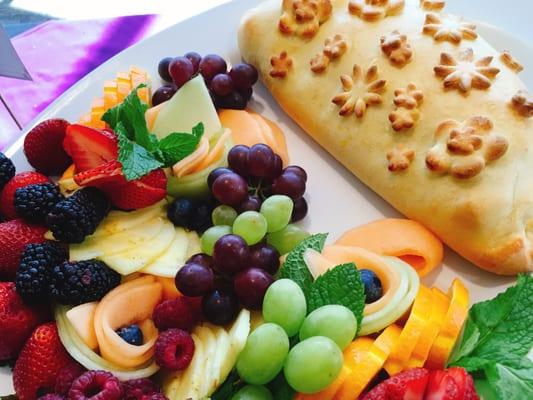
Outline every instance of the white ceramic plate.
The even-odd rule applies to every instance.
[[[181,54],[194,50],[201,54],[216,53],[236,63],[240,59],[236,41],[236,34],[241,15],[260,0],[238,0],[219,7],[180,23],[122,52],[92,72],[50,105],[30,126],[41,120],[53,117],[62,117],[74,122],[89,109],[92,99],[101,95],[103,82],[115,76],[118,71],[126,70],[132,65],[136,65],[148,71],[153,78],[154,87],[158,85],[157,63],[163,57]],[[292,163],[302,165],[309,174],[307,196],[311,210],[303,225],[311,232],[329,232],[331,241],[348,229],[376,219],[399,216],[393,208],[369,189],[305,134],[281,109],[262,85],[257,84],[254,91],[254,100],[249,106],[277,122],[286,134]],[[455,276],[461,277],[470,290],[472,302],[493,297],[515,279],[496,276],[478,269],[451,250],[446,249],[444,266],[423,279],[425,283],[446,290]],[[533,89],[533,51],[519,40],[495,28],[480,23],[478,30],[497,50],[509,49],[526,67],[522,77],[529,87]],[[7,155],[13,158],[20,172],[28,167],[22,152],[22,138],[7,151]],[[0,395],[13,393],[10,373],[6,368],[0,371]]]

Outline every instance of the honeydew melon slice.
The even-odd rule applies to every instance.
[[[138,368],[123,368],[104,359],[88,347],[69,322],[65,314],[69,310],[68,306],[57,306],[55,310],[55,318],[57,325],[60,339],[67,352],[78,362],[88,370],[102,370],[110,372],[122,381],[149,377],[155,374],[159,370],[159,366],[153,361],[137,367]]]
[[[183,132],[187,133],[191,132],[193,127],[202,122],[204,126],[204,135],[208,138],[217,133],[222,127],[209,93],[202,76],[198,75],[181,87],[165,105],[160,110],[154,122],[152,131],[160,140],[173,132]]]
[[[214,365],[213,362],[216,354],[217,346],[216,337],[212,329],[208,324],[197,328],[197,333],[204,346],[205,356],[205,369],[202,375],[198,381],[199,398],[204,398],[208,396],[213,383],[210,372]]]
[[[228,333],[231,341],[230,345],[230,349],[221,367],[220,381],[223,382],[227,377],[236,363],[238,357],[245,345],[250,332],[250,311],[243,308]]]
[[[205,377],[211,384],[208,390],[207,395],[211,395],[225,379],[221,375],[222,371],[221,369],[224,361],[228,356],[229,350],[230,352],[231,339],[229,335],[225,329],[219,327],[215,329],[216,341],[216,352],[211,365],[209,373],[209,377]]]
[[[158,235],[143,244],[142,246],[101,258],[108,266],[123,275],[127,275],[140,270],[160,256],[168,247],[175,237],[176,233],[174,225],[168,221],[165,221],[163,228]]]
[[[136,250],[143,246],[143,244],[155,237],[164,229],[165,221],[162,217],[156,217],[149,220],[144,224],[135,226],[130,229],[107,236],[88,237],[80,244],[75,244],[70,246],[70,259],[74,261],[86,260],[94,258],[101,258],[115,254]]]
[[[188,242],[188,246],[186,256],[186,260],[190,258],[191,256],[196,254],[201,253],[201,243],[200,238],[196,232],[194,231],[189,231],[187,232]]]
[[[185,263],[187,256],[187,250],[189,246],[188,234],[184,229],[177,227],[175,230],[175,237],[164,252],[157,258],[140,271],[144,273],[163,277],[174,278],[177,272]]]

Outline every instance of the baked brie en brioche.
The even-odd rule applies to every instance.
[[[491,47],[476,31],[476,25],[444,12],[444,0],[272,0],[244,15],[239,34],[239,46],[244,59],[258,68],[262,80],[283,109],[310,135],[359,178],[405,215],[424,224],[456,251],[479,266],[495,273],[509,275],[533,270],[533,100],[518,75],[522,67],[509,52]]]

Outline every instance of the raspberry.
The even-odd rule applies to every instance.
[[[138,379],[134,379],[123,382],[123,390],[124,388],[123,400],[138,400],[146,398],[151,398],[152,395],[160,394],[160,388],[152,380],[145,378]]]
[[[196,320],[189,302],[182,296],[178,297],[179,298],[164,301],[155,307],[153,314],[153,320],[156,326],[159,330],[163,330],[173,328],[177,328],[189,331],[191,330],[196,322]]]
[[[64,400],[66,399],[62,396],[57,394],[51,393],[49,394],[47,394],[38,398],[38,400]]]
[[[123,391],[120,381],[110,373],[105,371],[88,371],[81,375],[73,382],[68,394],[68,400],[118,400],[122,398]]]
[[[66,396],[71,388],[73,381],[83,374],[87,370],[77,362],[72,360],[60,370],[56,378],[54,392],[60,395]]]
[[[195,349],[195,345],[193,340],[189,333],[180,329],[170,329],[160,333],[155,345],[155,362],[159,365],[170,370],[183,370],[189,365],[193,357]]]
[[[152,393],[154,394],[146,395],[144,395],[138,399],[142,400],[168,400],[168,398],[162,393]]]

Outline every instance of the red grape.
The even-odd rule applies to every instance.
[[[202,265],[209,268],[213,269],[213,261],[212,257],[204,253],[199,253],[191,256],[186,262],[187,263],[194,263]]]
[[[235,277],[234,284],[235,291],[239,299],[244,306],[249,309],[261,309],[265,293],[268,288],[274,281],[273,277],[263,269],[257,268],[250,268],[241,272]]]
[[[291,222],[296,222],[301,220],[307,215],[308,209],[308,205],[306,200],[302,197],[298,198],[300,199],[293,200],[294,205],[293,210],[291,217]]]
[[[274,247],[267,244],[259,243],[250,247],[250,265],[261,268],[265,270],[272,275],[276,274],[280,265],[280,253]]]
[[[237,90],[242,96],[247,103],[251,98],[253,94],[253,90],[250,86],[250,88],[244,89],[239,89]]]
[[[214,263],[217,269],[222,273],[232,275],[237,273],[246,268],[249,264],[249,248],[244,239],[237,235],[231,234],[220,237],[215,243],[213,254]]]
[[[221,56],[214,54],[208,54],[201,59],[199,66],[199,71],[206,81],[210,81],[215,75],[222,73],[226,73],[227,69],[227,65],[225,60]]]
[[[182,86],[192,78],[194,74],[194,70],[193,65],[190,60],[184,57],[176,57],[170,62],[169,67],[169,73],[173,81],[178,88]]]
[[[192,63],[193,67],[194,74],[196,74],[197,73],[199,69],[199,65],[202,58],[201,55],[196,52],[189,52],[184,55],[185,59],[186,57]]]
[[[241,110],[246,108],[247,103],[247,99],[239,92],[235,90],[228,95],[220,98],[220,108],[234,109]]]
[[[248,196],[237,208],[239,213],[242,213],[246,211],[259,211],[262,203],[261,199],[258,196],[254,195],[248,195]]]
[[[274,163],[275,162],[274,157],[275,154],[269,146],[260,143],[252,146],[249,151],[248,158],[249,174],[258,177],[269,177],[271,171]]]
[[[162,59],[161,60],[158,65],[158,72],[161,78],[162,79],[167,82],[172,82],[172,78],[169,73],[169,65],[173,58],[171,57],[166,57]]]
[[[244,177],[248,176],[248,161],[249,147],[245,145],[235,145],[229,152],[227,157],[229,166],[235,172]]]
[[[307,174],[305,170],[299,166],[293,165],[289,165],[291,166],[287,166],[283,171],[284,172],[290,172],[295,174],[301,177],[304,182],[307,182]]]
[[[231,93],[233,89],[233,83],[230,77],[225,73],[221,73],[214,76],[210,83],[210,89],[215,95],[220,96],[225,96]]]
[[[239,175],[235,173],[226,173],[216,178],[212,186],[212,192],[216,199],[222,204],[234,206],[238,205],[246,199],[248,188],[247,182]]]
[[[211,189],[215,180],[220,176],[225,174],[232,173],[233,173],[233,171],[227,168],[223,167],[219,167],[211,171],[209,175],[207,180],[208,186]]]
[[[257,82],[258,76],[257,70],[252,65],[245,63],[241,63],[233,66],[229,73],[234,82],[235,87],[240,90],[244,90],[250,88]]]
[[[283,164],[282,160],[280,156],[276,154],[274,154],[274,160],[268,173],[268,177],[272,179],[273,179],[279,176],[282,172],[282,164]]]
[[[176,86],[170,85],[164,85],[159,88],[153,93],[152,100],[152,105],[155,106],[168,100],[174,95],[177,90]]]
[[[216,325],[224,325],[233,321],[239,312],[239,306],[237,297],[230,291],[216,289],[205,295],[202,301],[202,310],[204,315],[208,321]]]
[[[183,295],[194,297],[204,295],[213,288],[214,282],[214,274],[212,269],[201,264],[195,263],[186,263],[178,272],[175,278],[176,287]]]
[[[306,186],[305,181],[299,176],[292,172],[284,172],[273,181],[272,188],[272,194],[282,194],[291,197],[291,199],[295,200],[303,196],[305,192]]]

